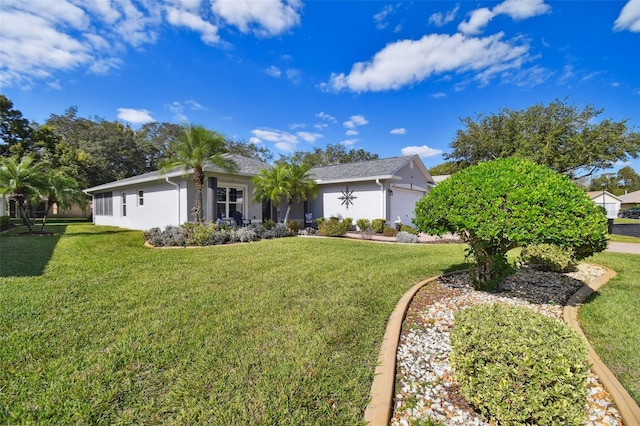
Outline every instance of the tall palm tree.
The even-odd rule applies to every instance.
[[[305,201],[317,195],[318,191],[318,186],[316,182],[309,174],[311,166],[304,164],[288,163],[285,162],[276,164],[273,168],[260,170],[259,175],[253,179],[254,189],[254,193],[253,197],[254,201],[269,200],[275,204],[279,216],[279,206],[280,202],[283,197],[287,200],[287,210],[284,219],[284,223],[287,223],[291,208],[294,202],[298,202]]]
[[[214,165],[220,167],[229,172],[232,172],[238,168],[234,161],[222,155],[226,152],[225,147],[225,139],[221,134],[207,129],[202,126],[198,126],[186,125],[178,141],[173,145],[173,156],[162,164],[162,171],[166,171],[171,168],[177,167],[181,167],[186,170],[193,169],[193,180],[196,191],[196,196],[195,205],[192,210],[195,221],[201,224],[204,220],[202,208],[203,200],[202,191],[204,184],[204,166],[208,164]]]
[[[43,218],[41,231],[43,230],[49,213],[53,205],[57,204],[59,208],[70,208],[74,203],[84,207],[86,204],[86,197],[80,189],[77,181],[59,170],[53,170],[48,173],[45,180],[45,186],[42,191],[42,195],[46,197],[46,210]]]
[[[33,223],[29,215],[29,209],[30,205],[40,200],[46,186],[45,179],[45,173],[43,163],[37,163],[33,157],[26,155],[19,160],[15,157],[8,157],[0,158],[0,196],[8,196],[14,199],[20,216],[31,234]]]

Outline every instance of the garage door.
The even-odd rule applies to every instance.
[[[393,189],[393,194],[390,198],[391,209],[390,207],[391,214],[390,221],[395,222],[399,216],[403,224],[412,225],[412,220],[414,217],[415,204],[426,194],[422,191],[411,190],[395,187]]]

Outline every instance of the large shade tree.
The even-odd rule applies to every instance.
[[[545,243],[565,248],[573,252],[576,260],[580,260],[605,249],[608,243],[607,220],[601,209],[592,202],[583,190],[570,181],[568,177],[557,173],[548,168],[523,159],[509,158],[482,163],[458,172],[438,185],[416,204],[414,223],[420,231],[433,235],[454,233],[467,243],[478,265],[475,276],[478,288],[484,288],[499,284],[509,270],[506,253],[513,248]]]
[[[188,170],[192,170],[196,196],[195,205],[192,210],[194,219],[198,224],[204,222],[202,204],[203,206],[204,167],[208,165],[218,166],[228,172],[232,172],[237,169],[236,163],[231,159],[223,155],[225,151],[225,138],[220,134],[199,125],[185,125],[184,130],[179,139],[171,148],[172,156],[162,163],[162,170],[166,171],[172,168],[178,167]]]
[[[30,156],[23,156],[22,158],[12,157],[0,157],[0,196],[6,196],[12,198],[15,202],[19,214],[30,233],[33,231],[33,222],[29,214],[30,208],[33,203],[39,201],[46,189],[45,169],[43,163],[36,162],[34,158]]]
[[[318,194],[318,186],[315,180],[311,177],[310,173],[311,165],[281,162],[275,165],[274,167],[260,170],[259,175],[253,179],[254,188],[253,201],[261,201],[270,200],[276,207],[278,215],[280,217],[280,211],[279,207],[280,203],[283,198],[287,201],[287,208],[284,219],[284,223],[287,223],[292,205],[296,202],[300,202],[308,200]]]
[[[467,167],[485,161],[515,156],[528,159],[538,164],[546,165],[555,171],[577,179],[611,167],[616,163],[637,157],[640,152],[640,134],[627,127],[627,120],[615,121],[607,119],[598,122],[597,118],[604,111],[588,105],[581,109],[564,101],[556,100],[548,105],[535,105],[523,110],[510,109],[506,108],[496,114],[478,116],[475,120],[471,117],[461,118],[464,129],[458,131],[455,138],[450,145],[453,151],[445,156],[445,160],[453,160],[457,166]]]

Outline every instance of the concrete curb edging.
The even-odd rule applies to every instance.
[[[389,318],[381,346],[373,382],[370,391],[370,401],[365,410],[364,419],[370,426],[388,426],[391,416],[395,385],[396,356],[403,322],[408,308],[416,293],[425,285],[442,277],[466,272],[470,270],[461,270],[429,278],[416,284],[407,291],[397,303]]]
[[[592,370],[599,378],[602,384],[610,394],[625,425],[640,425],[640,408],[614,375],[599,357],[589,342],[578,321],[578,308],[587,298],[616,275],[615,271],[601,265],[596,265],[605,268],[606,273],[589,284],[582,287],[571,297],[564,307],[563,312],[563,320],[582,337],[586,344],[588,352],[588,357],[589,361],[592,365]]]
[[[388,426],[391,418],[395,384],[396,356],[403,322],[409,306],[415,295],[423,286],[442,277],[470,271],[463,270],[448,273],[423,280],[409,289],[397,303],[389,318],[381,346],[374,378],[370,391],[370,401],[364,412],[364,421],[371,426]],[[598,264],[607,271],[588,285],[581,287],[569,300],[563,309],[563,319],[572,328],[581,335],[587,346],[589,361],[592,365],[592,369],[611,396],[625,425],[633,426],[640,425],[640,409],[633,399],[595,352],[581,329],[577,317],[578,306],[582,303],[594,292],[616,275],[615,271]]]

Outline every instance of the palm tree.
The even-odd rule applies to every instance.
[[[204,166],[207,164],[218,166],[229,172],[233,172],[237,167],[234,161],[222,155],[225,151],[225,140],[223,136],[216,132],[208,130],[202,126],[198,126],[186,125],[182,134],[173,147],[173,156],[163,163],[161,171],[165,172],[169,169],[176,167],[180,167],[193,170],[193,179],[196,190],[196,197],[194,209],[192,209],[194,218],[197,223],[201,223],[204,221],[202,208],[203,200],[202,191],[204,184]]]
[[[44,167],[42,163],[36,163],[33,157],[26,155],[19,160],[15,157],[6,157],[0,159],[0,196],[8,196],[14,199],[20,216],[28,229],[30,234],[32,231],[33,223],[29,215],[29,206],[33,203],[39,201],[46,187]]]
[[[61,208],[70,208],[74,203],[84,207],[86,204],[86,198],[80,189],[77,181],[58,170],[49,171],[45,181],[46,185],[43,191],[43,195],[47,198],[46,203],[46,210],[43,218],[41,231],[45,225],[48,214],[54,204],[56,204]]]
[[[287,200],[288,206],[284,219],[284,223],[287,224],[290,211],[294,202],[306,201],[318,194],[318,186],[316,182],[309,174],[311,166],[304,164],[288,163],[284,162],[276,164],[273,168],[260,170],[259,175],[253,179],[254,189],[253,201],[259,201],[270,200],[275,204],[279,217],[279,204],[283,196]]]

